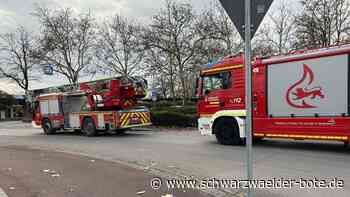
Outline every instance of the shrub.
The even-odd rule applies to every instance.
[[[188,102],[186,106],[181,106],[179,100],[179,103],[175,103],[170,101],[163,100],[163,101],[152,102],[144,103],[150,108],[152,115],[152,121],[153,125],[160,126],[165,126],[188,127],[195,127],[197,124],[196,106],[195,103],[189,103]]]
[[[187,127],[195,127],[197,123],[197,118],[195,114],[185,114],[180,112],[172,111],[152,111],[151,117],[152,115],[152,121],[153,125],[158,126],[168,126]]]

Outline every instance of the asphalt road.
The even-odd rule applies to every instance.
[[[209,196],[197,190],[185,190],[181,189],[168,190],[165,188],[155,190],[150,187],[150,182],[153,178],[151,174],[146,173],[142,170],[135,169],[128,166],[112,162],[82,156],[44,150],[29,149],[21,146],[9,146],[5,147],[0,147],[0,156],[1,160],[0,167],[0,185],[4,191],[0,192],[0,197],[92,197],[133,197],[137,196],[148,197],[178,196],[189,197],[206,197]]]
[[[40,129],[34,129],[27,125],[16,122],[0,123],[0,146],[18,145],[49,150],[54,150],[85,155],[129,165],[136,168],[143,169],[153,174],[169,177],[193,176],[200,179],[214,177],[218,179],[224,178],[233,179],[244,179],[245,161],[245,147],[225,146],[217,144],[214,137],[204,137],[193,131],[188,130],[180,131],[175,130],[165,131],[153,129],[133,131],[124,135],[105,135],[93,138],[67,133],[50,136],[43,135]],[[335,189],[325,188],[300,188],[296,186],[290,189],[260,189],[254,191],[254,196],[260,197],[295,196],[307,196],[324,197],[329,196],[346,197],[350,196],[350,149],[344,149],[343,144],[334,142],[296,141],[275,140],[267,140],[254,146],[254,175],[256,179],[266,180],[275,178],[292,179],[299,180],[299,178],[325,180],[329,181],[334,178],[344,181],[344,187]],[[223,195],[232,197],[234,193],[239,194],[240,190],[230,189],[231,194]],[[224,194],[211,189],[206,190],[218,196]]]

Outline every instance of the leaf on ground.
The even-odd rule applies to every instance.
[[[167,195],[163,195],[160,197],[175,197],[171,194],[165,194]]]
[[[135,194],[140,195],[141,195],[147,192],[144,190],[142,191],[140,191]]]

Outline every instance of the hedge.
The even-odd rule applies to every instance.
[[[162,100],[163,101],[151,102],[144,102],[143,104],[149,108],[151,112],[152,120],[153,125],[158,126],[173,127],[197,127],[197,116],[196,103],[192,102],[188,102],[186,106],[181,106],[181,101],[174,102],[170,101]]]
[[[152,121],[153,125],[158,126],[166,126],[185,127],[196,127],[197,123],[197,116],[194,114],[185,114],[180,112],[172,111],[152,111],[151,117],[152,115]]]

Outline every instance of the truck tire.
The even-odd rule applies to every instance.
[[[91,137],[96,136],[97,132],[94,122],[92,119],[93,118],[88,117],[84,119],[83,123],[83,127],[82,131],[85,136]]]
[[[235,120],[231,118],[222,118],[218,120],[214,126],[214,132],[219,143],[223,145],[241,145],[242,143],[242,139],[240,138],[239,129],[237,124]]]
[[[42,121],[43,123],[42,127],[45,134],[47,135],[51,135],[56,133],[56,129],[53,128],[50,120],[49,119],[45,119]]]

